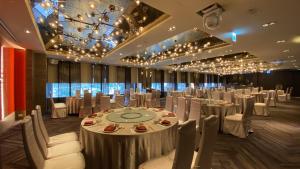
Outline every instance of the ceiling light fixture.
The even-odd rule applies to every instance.
[[[26,35],[27,34],[28,34],[32,33],[28,30],[25,30]]]
[[[295,36],[292,40],[293,43],[300,43],[300,36]]]
[[[174,26],[170,26],[172,27],[168,27],[170,28],[167,30],[171,32],[176,30],[176,27]]]
[[[285,53],[288,53],[289,51],[289,49],[284,50],[281,52]]]
[[[279,44],[280,43],[285,43],[287,41],[283,40],[279,40],[275,42]]]
[[[273,22],[266,23],[261,26],[265,28],[266,28],[270,26],[272,26],[276,24],[276,22],[272,21]]]

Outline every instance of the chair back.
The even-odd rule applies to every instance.
[[[76,98],[80,98],[80,94],[81,96],[80,91],[81,90],[76,90],[75,96]]]
[[[224,96],[223,97],[224,101],[229,102],[227,103],[232,103],[233,101],[233,93],[231,92],[224,92]]]
[[[251,116],[253,114],[255,99],[254,97],[250,97],[252,98],[248,98],[246,102],[247,105],[246,108],[245,112],[243,113],[242,120],[248,120]]]
[[[124,96],[122,95],[116,95],[115,99],[116,103],[116,108],[120,108],[124,107]]]
[[[220,100],[220,92],[218,91],[212,91],[211,94],[211,98],[214,100]]]
[[[201,105],[200,101],[201,103],[200,99],[196,98],[192,98],[191,101],[190,107],[190,111],[188,120],[196,120],[196,125],[199,126],[200,126],[201,109]]]
[[[290,87],[289,94],[292,95],[293,87]]]
[[[247,95],[251,95],[251,91],[250,88],[246,88],[245,90],[244,88],[244,94]]]
[[[202,134],[199,145],[199,151],[198,151],[194,165],[192,168],[195,169],[200,169],[198,168],[205,169],[210,169],[211,167],[213,151],[214,146],[217,138],[218,124],[218,118],[214,115],[210,115],[209,117],[205,118],[203,123]]]
[[[42,132],[42,134],[44,138],[47,143],[49,142],[49,136],[43,120],[43,118],[40,105],[36,105],[37,115],[39,126]]]
[[[45,162],[45,161],[41,152],[39,148],[34,135],[32,121],[30,116],[26,116],[23,120],[21,124],[22,130],[22,134],[25,152],[28,160],[32,168],[36,169],[40,169],[44,168]]]
[[[180,121],[186,121],[187,117],[186,119],[186,99],[183,97],[178,97],[178,104],[176,112],[177,116]]]
[[[91,93],[84,93],[84,107],[92,107],[92,97]]]
[[[166,96],[165,110],[166,109],[168,111],[173,112],[173,96]]]
[[[152,93],[146,93],[146,97],[145,95],[146,99],[147,100],[152,100]]]
[[[259,88],[257,87],[252,89],[252,93],[258,93],[259,92]]]
[[[194,151],[195,142],[196,124],[195,120],[190,120],[186,122],[182,124],[182,125],[178,130],[178,136],[176,142],[176,146],[175,155],[172,167],[172,169],[190,169],[193,157]]]
[[[100,106],[100,99],[103,94],[104,93],[98,92],[97,91],[96,96],[95,105],[98,106]]]
[[[36,110],[32,110],[31,116],[32,118],[33,127],[35,138],[42,153],[45,159],[47,159],[48,150],[47,145],[47,144],[44,139],[42,135],[42,132],[40,128],[38,123],[37,112]]]
[[[101,96],[100,101],[100,107],[101,111],[105,111],[110,109],[110,96]]]

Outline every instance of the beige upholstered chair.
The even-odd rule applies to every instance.
[[[116,107],[114,108],[120,108],[124,107],[124,96],[122,95],[116,95],[115,97]]]
[[[52,109],[51,116],[53,118],[63,118],[67,117],[67,107],[65,103],[54,103],[54,102],[53,98],[50,98],[51,106],[51,111]]]
[[[250,88],[246,88],[245,90],[244,88],[244,94],[247,95],[251,95],[251,91]]]
[[[248,135],[248,133],[251,128],[251,120],[250,118],[253,113],[255,99],[253,98],[249,98],[247,102],[247,104],[246,111],[242,114],[237,114],[225,116],[223,130],[224,128],[224,133],[229,133],[235,136],[242,138],[246,138]]]
[[[196,120],[196,134],[195,149],[197,149],[199,148],[199,144],[198,144],[200,140],[201,136],[202,128],[203,124],[203,120],[205,117],[205,116],[202,111],[201,106],[201,99],[197,98],[192,98],[191,101],[190,107],[189,120]]]
[[[61,144],[67,142],[74,141],[78,141],[78,137],[76,133],[75,132],[71,132],[57,135],[49,137],[48,133],[45,126],[42,115],[41,108],[38,104],[36,107],[37,111],[37,115],[40,128],[42,132],[42,134],[46,142],[48,147],[55,146],[53,145]]]
[[[168,112],[173,112],[173,96],[166,96],[165,110],[170,111]]]
[[[268,94],[267,99],[265,103],[255,103],[254,106],[254,112],[252,112],[256,115],[269,116],[269,108],[270,98],[270,94],[269,96]]]
[[[216,142],[218,129],[218,119],[216,116],[212,115],[204,119],[202,133],[201,139],[199,143],[199,148],[198,152],[195,152],[194,155],[192,169],[211,169],[212,157],[213,153],[213,149]]]
[[[146,107],[153,107],[154,103],[154,101],[152,95],[154,94],[150,93],[146,93],[145,103]]]
[[[100,106],[101,99],[101,95],[102,97],[103,93],[99,92],[95,94],[97,95],[96,96],[95,105],[93,109],[93,112],[96,113],[101,111],[101,106],[100,108],[101,104]]]
[[[91,114],[92,114],[92,108],[93,110],[92,103],[92,97],[91,93],[84,93],[84,97],[83,104],[80,108],[79,116],[81,117],[85,117]]]
[[[268,91],[267,92],[267,97],[263,99],[265,100],[264,101],[266,104],[268,97],[268,95],[270,100],[269,101],[269,106],[276,107],[276,91],[274,90],[270,90]]]
[[[224,96],[223,97],[224,101],[226,101],[228,103],[232,103],[233,101],[233,93],[231,92],[224,92]]]
[[[278,90],[277,93],[278,102],[286,102],[287,100],[287,93],[289,92],[289,88],[288,87],[285,93],[283,90]]]
[[[293,87],[290,87],[288,92],[287,95],[287,100],[290,101],[291,100],[292,90],[293,92]]]
[[[164,156],[148,161],[144,163],[139,166],[139,169],[189,169],[191,168],[191,164],[194,151],[195,141],[195,127],[196,123],[193,119],[192,121],[187,121],[184,123],[182,125],[178,130],[178,135],[176,145],[176,149],[170,153]]]
[[[179,121],[179,125],[180,124],[186,121],[187,119],[187,114],[186,99],[183,97],[178,97],[178,104],[176,112],[177,117]]]
[[[110,109],[111,108],[110,103],[110,96],[101,96],[100,101],[100,105],[101,111],[105,111]]]
[[[211,98],[214,100],[220,100],[220,92],[218,91],[212,91],[211,94]]]
[[[42,134],[41,130],[38,123],[37,112],[36,110],[32,110],[32,115],[31,113],[33,124],[33,128],[35,137],[41,151],[45,159],[49,159],[57,157],[64,155],[75,153],[77,153],[81,151],[81,146],[79,142],[77,141],[73,141],[61,144],[56,145],[48,148],[46,142],[43,137]]]
[[[259,88],[257,87],[253,88],[252,89],[252,93],[258,93],[259,92]]]
[[[31,117],[27,116],[28,117],[25,117],[21,124],[22,128],[22,133],[24,145],[25,152],[32,169],[84,169],[85,167],[85,163],[84,156],[80,153],[74,153],[58,157],[45,160],[39,148],[36,140],[34,135]]]

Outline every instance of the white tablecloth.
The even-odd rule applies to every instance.
[[[81,124],[80,135],[80,140],[83,147],[86,159],[86,168],[91,169],[136,169],[138,165],[148,160],[168,153],[174,149],[178,125],[177,124],[177,117],[161,117],[168,112],[163,111],[159,111],[156,109],[149,109],[157,114],[156,118],[142,123],[148,128],[148,131],[144,133],[136,133],[133,129],[133,125],[138,123],[119,123],[121,129],[113,133],[104,133],[103,129],[112,122],[106,119],[109,113],[104,113],[102,117],[92,118],[97,124],[90,126],[83,126],[85,120],[90,120],[88,117],[83,120]],[[171,121],[171,125],[166,127],[155,123],[153,123],[159,119],[166,119]],[[123,109],[115,109],[112,111],[119,111]],[[140,109],[139,107],[134,109]]]

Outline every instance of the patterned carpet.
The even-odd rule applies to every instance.
[[[253,121],[252,124],[254,131],[247,139],[240,139],[230,135],[220,134],[214,151],[213,162],[213,169],[300,169],[300,99],[296,99],[289,103],[278,104],[276,108],[271,108],[271,117],[253,117]],[[4,133],[0,138],[0,147],[1,153],[0,160],[3,169],[29,169],[28,163],[24,152],[22,143],[21,130],[19,126],[17,126]],[[78,131],[79,129],[80,120],[76,117],[69,117],[66,119],[57,120],[49,119],[46,122],[47,127],[50,135],[71,131]]]

